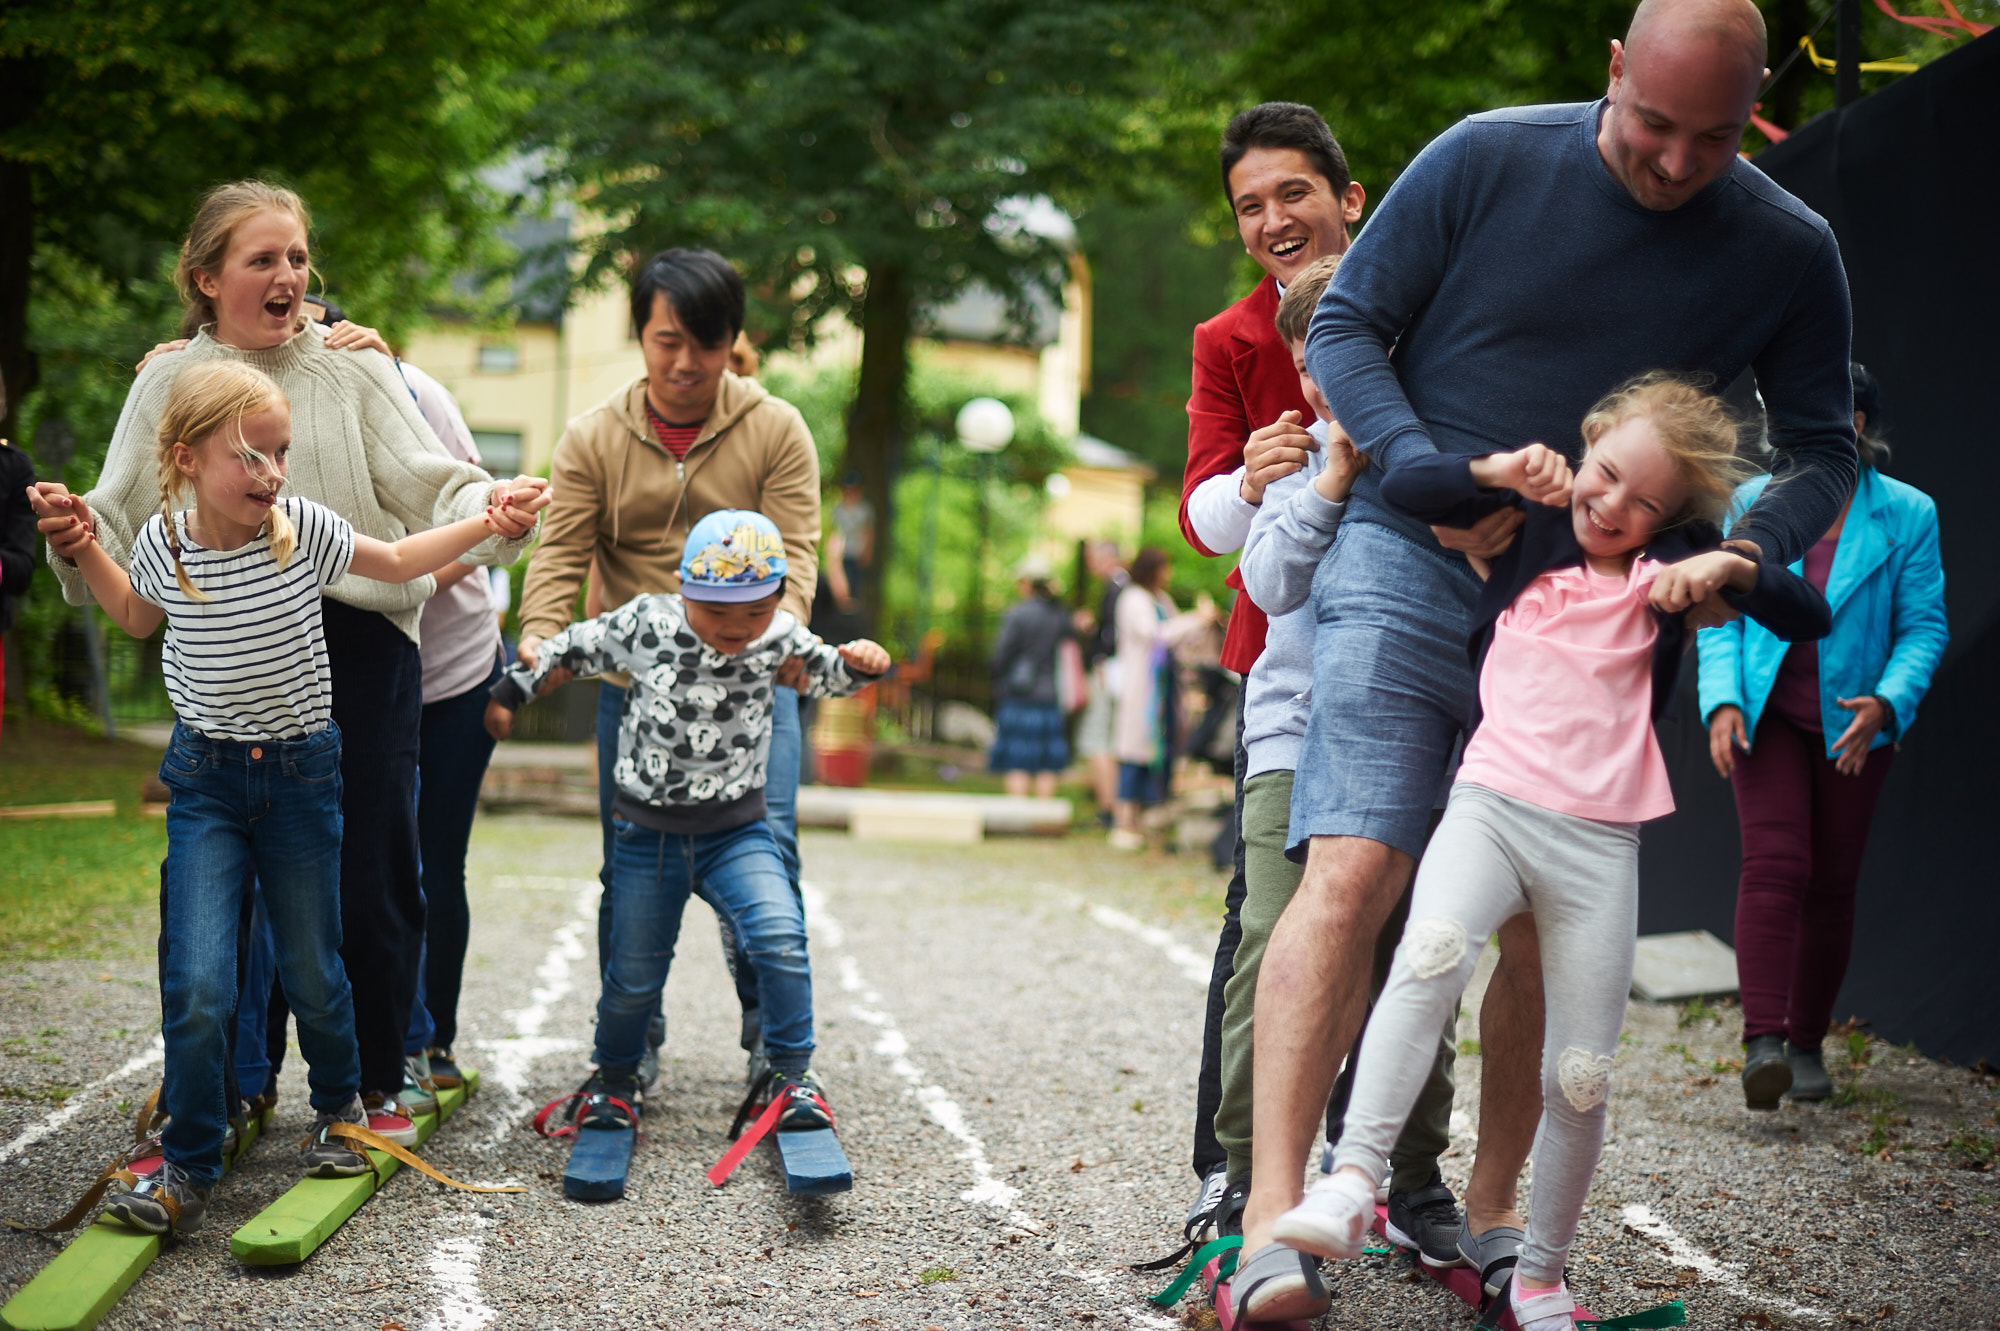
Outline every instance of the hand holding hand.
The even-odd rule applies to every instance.
[[[61,482],[46,481],[27,487],[26,494],[38,520],[36,525],[57,557],[74,562],[77,553],[95,539],[94,522],[83,497],[71,494]]]
[[[516,658],[531,669],[536,668],[543,640],[533,635],[521,639],[516,646]],[[574,677],[574,672],[564,667],[556,667],[549,672],[538,692],[540,696],[571,681]]]
[[[1860,775],[1875,737],[1889,725],[1890,715],[1880,698],[1871,695],[1857,698],[1836,698],[1836,705],[1855,714],[1850,724],[1832,746],[1836,770],[1845,775]]]
[[[886,671],[892,662],[888,652],[875,642],[864,638],[836,647],[837,653],[847,665],[857,672],[869,675],[878,675]]]
[[[1711,715],[1709,725],[1709,741],[1712,762],[1720,775],[1726,779],[1732,774],[1738,749],[1748,754],[1750,747],[1742,711],[1733,704],[1725,704],[1716,708]]]
[[[1239,489],[1243,499],[1250,504],[1260,504],[1266,487],[1273,481],[1301,469],[1309,452],[1318,448],[1319,444],[1301,423],[1301,413],[1295,410],[1282,412],[1277,422],[1253,431],[1244,448],[1245,473]]]
[[[1331,503],[1344,502],[1354,482],[1369,464],[1367,456],[1355,449],[1351,439],[1338,423],[1329,421],[1325,466],[1312,482],[1321,497]]]
[[[775,674],[775,682],[779,685],[803,693],[807,688],[809,681],[804,661],[800,657],[792,656],[781,662]]]
[[[1431,527],[1434,536],[1445,549],[1458,551],[1471,559],[1490,561],[1506,551],[1525,521],[1525,512],[1517,507],[1509,506],[1483,518],[1468,528]]]
[[[375,329],[357,324],[344,319],[332,325],[326,336],[326,346],[330,349],[372,349],[391,356],[395,355],[386,342]]]
[[[161,355],[182,350],[189,344],[190,339],[182,338],[157,344],[145,354],[135,368],[135,372],[142,372],[153,359]]]
[[[488,513],[494,530],[505,539],[518,540],[531,532],[535,524],[535,514],[547,505],[551,498],[546,479],[537,477],[517,476],[511,480],[495,482],[490,492]]]
[[[494,700],[489,700],[484,715],[484,726],[488,733],[497,741],[506,741],[510,736],[515,713]]]
[[[1718,550],[1693,556],[1666,566],[1660,572],[1649,593],[1649,602],[1654,608],[1667,613],[1680,613],[1709,600],[1722,601],[1716,594],[1726,587],[1745,592],[1755,585],[1756,567],[1751,561],[1732,551]]]

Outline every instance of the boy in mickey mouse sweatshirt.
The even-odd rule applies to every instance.
[[[780,666],[791,656],[801,659],[812,697],[854,694],[890,667],[888,652],[867,639],[832,648],[778,606],[787,570],[782,536],[761,513],[723,509],[700,520],[690,533],[682,563],[680,593],[640,595],[614,611],[574,625],[543,643],[535,668],[516,665],[493,687],[486,726],[498,738],[507,738],[515,711],[540,692],[558,667],[583,677],[614,669],[631,675],[614,771],[611,941],[598,1008],[595,1065],[578,1121],[581,1127],[634,1127],[643,1105],[637,1071],[656,998],[665,982],[686,901],[698,887],[739,938],[756,974],[765,1053],[773,1072],[772,1095],[788,1102],[777,1123],[781,1130],[831,1127],[824,1089],[809,1068],[814,1045],[810,969],[803,913],[765,819],[764,788],[770,741],[772,689]]]

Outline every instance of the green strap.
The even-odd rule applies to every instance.
[[[1197,1250],[1179,1276],[1167,1287],[1147,1300],[1151,1303],[1162,1308],[1171,1308],[1179,1302],[1210,1260],[1223,1256],[1218,1275],[1222,1279],[1233,1273],[1236,1257],[1233,1250],[1242,1248],[1243,1238],[1239,1234],[1215,1239]]]
[[[1677,1300],[1646,1310],[1613,1318],[1578,1320],[1579,1331],[1639,1331],[1643,1329],[1677,1327],[1686,1324],[1685,1306]]]

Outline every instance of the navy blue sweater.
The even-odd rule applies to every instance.
[[[1541,442],[1579,456],[1582,420],[1597,399],[1631,377],[1656,369],[1709,378],[1718,392],[1752,367],[1767,410],[1778,476],[1788,476],[1732,530],[1783,564],[1797,559],[1832,526],[1856,475],[1849,368],[1851,312],[1836,241],[1825,222],[1744,160],[1676,211],[1652,212],[1635,202],[1604,166],[1594,141],[1603,102],[1500,110],[1471,117],[1430,143],[1396,182],[1344,259],[1311,324],[1305,360],[1338,420],[1373,463],[1356,485],[1344,519],[1386,524],[1424,544],[1433,542],[1426,525],[1379,501],[1382,470],[1424,453],[1484,454]]]
[[[1493,562],[1478,604],[1468,649],[1476,670],[1482,668],[1496,619],[1542,572],[1584,563],[1583,553],[1575,538],[1571,507],[1526,503],[1512,490],[1482,490],[1471,477],[1471,457],[1430,454],[1407,459],[1383,476],[1379,493],[1388,504],[1427,526],[1466,527],[1501,505],[1524,506],[1527,516],[1519,538]],[[1831,612],[1822,594],[1784,565],[1768,557],[1757,561],[1756,582],[1748,593],[1724,589],[1722,595],[1731,606],[1787,642],[1819,640],[1831,632]],[[1653,650],[1651,715],[1657,720],[1670,708],[1688,642],[1685,615],[1653,611],[1658,628]],[[1696,521],[1658,532],[1641,555],[1668,564],[1720,546],[1722,534],[1713,524]]]

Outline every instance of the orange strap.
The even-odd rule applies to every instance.
[[[371,1149],[378,1150],[390,1155],[402,1163],[450,1187],[481,1193],[523,1193],[527,1189],[522,1186],[484,1186],[461,1183],[444,1174],[402,1146],[361,1125],[338,1122],[326,1129],[329,1135],[346,1139]]]
[[[163,1088],[156,1085],[143,1102],[134,1122],[132,1140],[136,1143],[144,1142],[157,1131],[167,1116],[158,1108]]]
[[[135,1160],[159,1153],[160,1145],[157,1139],[150,1139],[134,1145],[116,1156],[71,1210],[57,1220],[39,1226],[9,1219],[4,1222],[11,1228],[25,1232],[60,1233],[77,1228],[113,1185],[136,1186],[141,1180],[127,1167]],[[171,1197],[162,1196],[177,1219]]]

